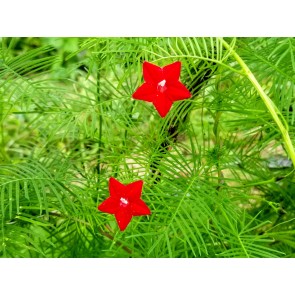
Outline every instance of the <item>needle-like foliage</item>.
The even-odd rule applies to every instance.
[[[1,38],[0,55],[0,257],[264,257],[294,257],[295,241],[294,163],[295,99],[295,79],[294,38],[181,38]],[[132,99],[132,94],[142,83],[142,61],[148,61],[162,67],[177,60],[182,62],[181,80],[193,95],[190,99],[176,102],[165,118],[159,116],[152,104]],[[98,211],[97,207],[109,196],[108,182],[111,176],[123,183],[130,183],[140,179],[144,181],[142,198],[152,211],[151,215],[134,217],[124,232],[120,231],[113,216]]]

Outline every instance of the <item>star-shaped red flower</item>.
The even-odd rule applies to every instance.
[[[115,215],[118,225],[121,231],[125,230],[127,226],[131,220],[133,216],[147,215],[152,214],[150,210],[143,200],[140,199],[142,191],[143,181],[141,180],[125,185],[121,183],[114,178],[111,177],[109,181],[109,186],[110,196],[102,204],[98,206],[98,209],[103,212]]]
[[[181,62],[177,61],[162,68],[148,62],[143,62],[143,71],[144,83],[133,93],[132,97],[136,99],[152,102],[159,113],[161,117],[165,117],[169,111],[172,106],[173,102],[180,100],[186,99],[191,97],[191,93],[189,91],[179,80],[181,68]]]

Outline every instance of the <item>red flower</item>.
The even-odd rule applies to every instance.
[[[134,92],[132,97],[136,99],[152,102],[159,113],[161,117],[165,117],[169,111],[174,101],[186,99],[191,97],[191,94],[187,88],[179,81],[181,66],[181,62],[177,61],[162,68],[148,62],[143,62],[143,75],[145,83],[144,83]]]
[[[114,178],[110,177],[109,184],[110,197],[105,200],[102,204],[98,206],[98,209],[103,212],[113,214],[115,215],[117,222],[121,231],[125,230],[125,229],[131,220],[133,216],[147,215],[151,214],[150,210],[146,204],[140,199],[142,191],[143,182],[142,180],[136,181],[127,185],[122,184]]]

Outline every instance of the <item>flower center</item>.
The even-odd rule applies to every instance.
[[[157,86],[157,90],[161,93],[162,93],[167,89],[166,84],[166,80],[165,79],[161,81],[160,81]]]
[[[126,207],[128,204],[129,203],[128,200],[122,197],[120,199],[120,205],[124,207]]]

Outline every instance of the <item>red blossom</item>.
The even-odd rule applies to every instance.
[[[152,214],[150,210],[143,200],[140,199],[143,185],[143,181],[141,180],[125,185],[121,183],[116,179],[111,177],[109,181],[109,186],[110,196],[103,203],[98,206],[98,209],[103,212],[115,215],[118,225],[121,231],[125,230],[131,220],[133,216],[147,215]]]
[[[179,80],[181,68],[181,62],[178,61],[163,67],[159,67],[155,65],[148,62],[143,62],[143,71],[144,83],[133,93],[132,97],[139,100],[143,100],[148,102],[152,102],[159,113],[161,117],[165,117],[169,111],[172,106],[173,102],[180,100],[186,99],[191,97],[191,93],[189,91]]]

